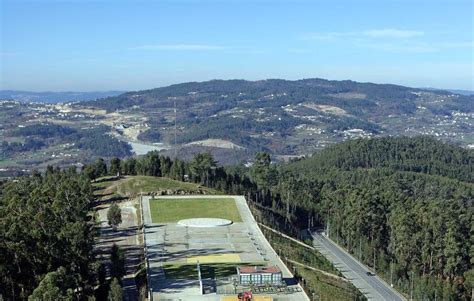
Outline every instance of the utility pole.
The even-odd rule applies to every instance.
[[[410,301],[413,301],[413,289],[414,283],[413,285],[414,276],[414,272],[412,271],[411,283],[410,294]]]

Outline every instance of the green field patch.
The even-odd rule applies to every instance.
[[[206,279],[222,278],[231,276],[237,274],[236,268],[243,265],[262,266],[262,264],[239,264],[237,265],[233,263],[218,263],[214,264],[200,264],[201,272],[201,278]],[[198,280],[198,273],[196,264],[164,264],[163,268],[166,278],[171,279],[177,279]]]
[[[227,219],[236,222],[241,222],[242,220],[235,202],[234,198],[192,198],[180,199],[174,198],[170,199],[160,199],[150,200],[150,206],[152,221],[154,223],[167,223],[176,222],[183,219],[196,218],[218,218]]]

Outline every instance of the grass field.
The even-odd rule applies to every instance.
[[[152,221],[154,223],[165,223],[176,222],[183,219],[196,218],[221,218],[230,220],[234,222],[242,222],[241,218],[234,200],[233,198],[188,198],[186,199],[162,199],[150,200],[150,206]]]
[[[198,280],[197,264],[165,264],[163,267],[165,274],[166,278],[175,279],[181,279]],[[201,274],[202,278],[219,278],[228,277],[237,274],[236,268],[239,266],[234,263],[215,263],[213,264],[200,264],[201,270]],[[247,264],[239,264],[242,265],[249,265]]]
[[[210,195],[221,194],[217,191],[194,183],[182,182],[162,177],[140,176],[127,176],[117,180],[109,180],[105,177],[104,180],[93,183],[99,193],[107,195],[118,195],[124,197],[135,197],[141,193],[146,193],[155,192],[161,190],[184,190],[192,192],[196,192],[200,190]]]

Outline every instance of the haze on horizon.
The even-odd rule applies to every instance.
[[[172,1],[92,0],[88,1],[68,0],[2,0],[0,10],[1,28],[0,59],[0,89],[9,89],[35,91],[90,91],[146,89],[184,82],[217,79],[238,79],[257,80],[270,78],[297,79],[317,77],[338,80],[350,79],[355,81],[398,84],[415,87],[474,90],[473,27],[473,2],[469,0],[429,0],[295,1],[252,1],[184,0]]]

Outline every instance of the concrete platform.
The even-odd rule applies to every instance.
[[[301,288],[293,282],[293,276],[280,259],[263,235],[252,215],[243,196],[224,196],[227,198],[232,197],[235,201],[243,222],[235,222],[225,226],[203,227],[190,227],[175,223],[164,223],[160,224],[152,223],[150,214],[149,197],[142,197],[143,216],[145,227],[145,236],[150,286],[153,292],[153,300],[219,300],[223,297],[233,295],[233,280],[229,277],[215,279],[216,293],[200,295],[199,282],[192,280],[167,279],[162,265],[179,265],[194,264],[198,259],[200,263],[231,263],[237,266],[241,264],[276,265],[281,269],[284,279],[288,286]],[[304,292],[301,291],[286,295],[273,295],[273,300],[283,301],[292,300],[296,301],[309,300]],[[200,198],[194,194],[193,196],[169,196],[169,198]],[[206,196],[202,198],[223,198],[223,196]]]
[[[231,225],[233,223],[231,220],[216,218],[193,218],[189,219],[185,219],[178,221],[178,225],[186,227],[207,228],[209,228],[225,226]]]

